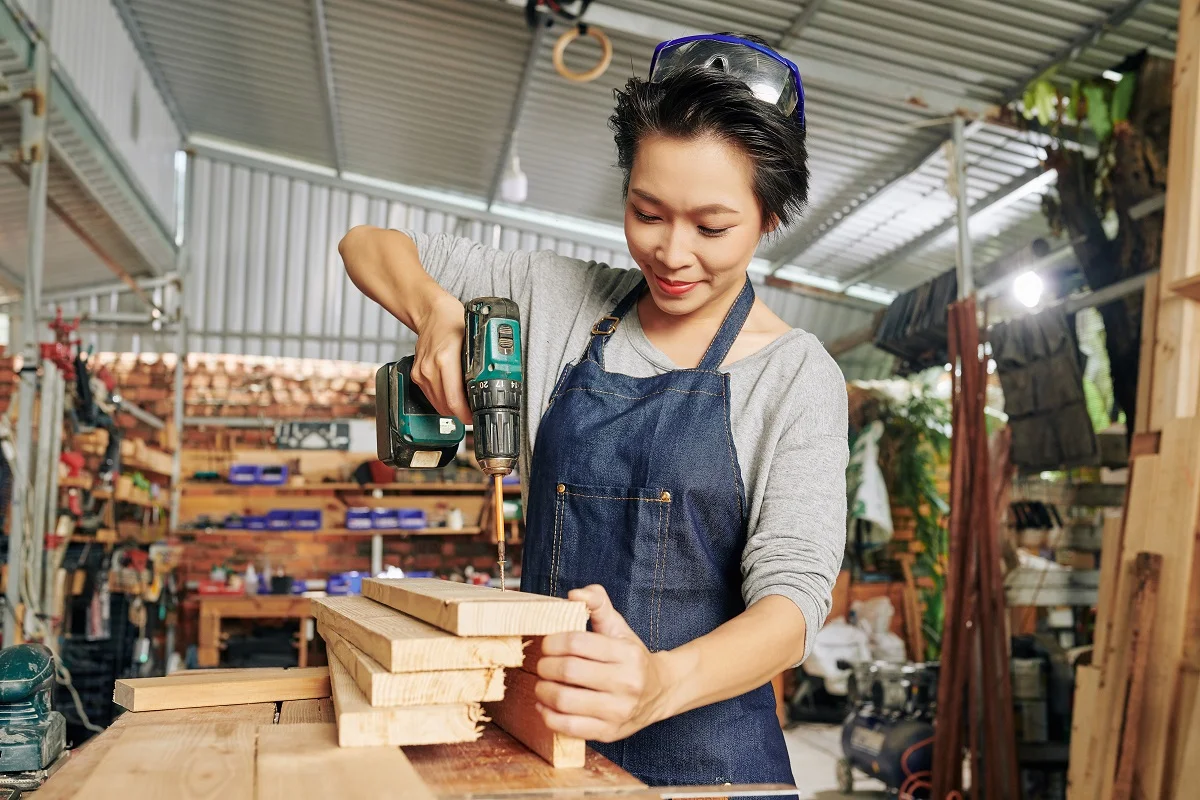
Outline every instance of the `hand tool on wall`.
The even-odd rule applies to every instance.
[[[503,477],[511,473],[519,458],[520,415],[523,387],[519,310],[514,301],[499,297],[482,297],[466,303],[462,366],[468,403],[472,413],[475,455],[483,472],[494,479],[495,520],[501,588],[505,588],[506,563],[503,508]],[[466,431],[461,420],[439,414],[411,378],[412,356],[381,366],[376,377],[377,455],[382,462],[396,468],[427,469],[444,467],[453,460]]]

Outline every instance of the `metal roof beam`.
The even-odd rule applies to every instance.
[[[842,281],[843,288],[864,282],[921,251],[957,225],[957,214],[952,214],[934,227],[914,239],[874,260]],[[1040,165],[1029,169],[1011,182],[1000,187],[975,203],[969,210],[968,218],[974,217],[1014,196],[1029,191],[1031,186],[1040,181],[1046,181],[1045,175],[1050,175]]]
[[[314,32],[314,40],[323,80],[323,94],[326,107],[326,119],[335,169],[339,175],[343,174],[345,162],[344,151],[339,120],[330,44],[327,25],[324,0],[312,0],[312,20]]]
[[[512,156],[522,113],[537,72],[537,60],[541,50],[545,31],[551,21],[539,12],[532,33],[525,62],[512,104],[500,154],[494,171],[487,198],[487,207],[490,212],[495,203],[503,180],[504,173]]]
[[[865,191],[845,204],[840,212],[824,213],[825,220],[812,233],[783,255],[772,260],[771,265],[772,274],[793,263],[819,240],[848,220],[851,214],[867,205],[920,169],[938,154],[945,142],[939,141],[932,147],[921,151],[917,157],[904,164],[901,168],[890,173],[884,178],[867,187]],[[965,127],[964,138],[969,138],[984,128],[985,124],[981,121],[975,121]]]
[[[808,0],[800,12],[795,18],[787,30],[780,38],[778,46],[781,51],[789,49],[797,42],[803,32],[808,26],[827,0]]]

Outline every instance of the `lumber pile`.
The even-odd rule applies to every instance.
[[[1073,738],[1068,790],[1070,800],[1135,797],[1150,800],[1179,800],[1196,796],[1200,775],[1200,515],[1200,297],[1200,225],[1200,88],[1200,0],[1181,0],[1179,16],[1160,273],[1146,287],[1130,480],[1121,525],[1105,538],[1102,560],[1102,584],[1092,665],[1078,672],[1074,708],[1086,717],[1076,730],[1091,734]]]
[[[556,767],[582,767],[586,743],[548,731],[533,706],[534,675],[523,670],[525,638],[586,628],[587,610],[582,603],[514,591],[503,591],[433,579],[364,580],[362,597],[318,597],[312,602],[319,629],[331,656],[329,669],[339,743],[343,747],[394,745],[445,744],[475,741],[481,735],[481,723],[490,719]]]

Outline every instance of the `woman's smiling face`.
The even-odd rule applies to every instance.
[[[646,277],[655,306],[668,315],[687,316],[716,302],[727,308],[744,284],[746,272],[764,231],[762,209],[753,191],[754,169],[751,160],[738,147],[710,135],[687,140],[655,135],[640,140],[632,166],[625,209],[624,228],[630,253]]]

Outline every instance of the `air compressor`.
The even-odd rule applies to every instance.
[[[853,791],[854,773],[856,769],[884,783],[890,791],[913,797],[928,797],[928,787],[931,782],[934,727],[936,708],[938,662],[903,665],[877,661],[853,665],[850,692],[851,710],[842,727],[842,746],[844,757],[837,764],[838,790],[847,794]]]

